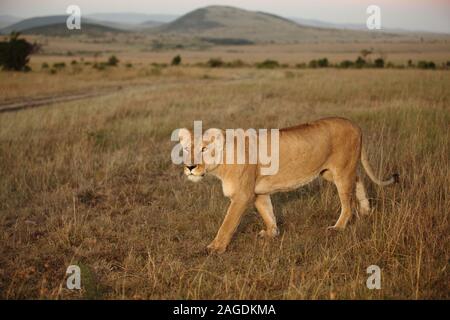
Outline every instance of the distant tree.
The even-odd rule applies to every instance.
[[[35,43],[33,44],[29,42],[24,39],[19,39],[20,33],[16,32],[12,32],[9,37],[8,41],[4,41],[0,42],[0,65],[4,70],[27,71],[31,69],[28,65],[29,60],[29,56],[39,50],[40,46]]]
[[[384,59],[380,58],[377,58],[374,62],[374,66],[377,68],[384,68]]]
[[[325,68],[329,66],[329,62],[327,58],[322,58],[324,59],[319,59],[317,62],[317,66],[321,68]]]
[[[180,65],[182,60],[181,56],[179,55],[175,56],[172,60],[171,65],[176,66]]]
[[[372,48],[371,50],[363,49],[362,51],[361,49],[361,53],[360,51],[362,57],[365,58],[369,56],[369,55],[373,53],[373,52]]]

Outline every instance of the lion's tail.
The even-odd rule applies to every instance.
[[[391,178],[383,181],[378,179],[375,175],[369,162],[368,163],[367,155],[365,150],[364,145],[362,145],[361,154],[361,161],[364,168],[367,174],[374,183],[381,186],[385,186],[389,185],[393,183],[398,183],[399,181],[399,174],[396,173],[392,174]]]

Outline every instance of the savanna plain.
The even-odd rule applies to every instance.
[[[209,52],[120,52],[113,52],[120,60],[119,65],[98,70],[80,60],[81,56],[50,54],[33,56],[29,73],[0,72],[0,102],[4,104],[85,92],[103,92],[97,96],[15,111],[0,113],[0,297],[42,299],[395,299],[449,299],[449,237],[450,71],[407,68],[373,69],[300,69],[293,67],[266,69],[244,66],[237,68],[210,68],[193,64],[214,57],[250,59],[255,53],[222,48]],[[361,126],[370,162],[382,179],[394,172],[400,173],[400,183],[382,188],[376,186],[363,174],[373,212],[366,216],[355,215],[344,232],[327,234],[326,227],[334,224],[339,214],[339,200],[334,185],[320,179],[295,191],[277,194],[272,199],[280,230],[279,238],[267,240],[256,237],[263,224],[254,207],[247,211],[226,253],[219,255],[207,255],[205,247],[214,237],[225,215],[228,201],[222,194],[220,182],[211,177],[197,184],[187,181],[180,166],[172,164],[170,154],[175,143],[169,139],[174,128],[192,128],[194,120],[203,120],[203,128],[280,128],[295,125],[327,116],[347,117]],[[287,46],[258,51],[260,56],[290,63],[295,60],[295,48]],[[74,264],[81,266],[82,290],[66,289],[66,267]],[[367,267],[378,264],[382,273],[380,291],[366,288]],[[326,47],[305,56],[342,58],[346,55],[357,56],[344,48],[338,52]],[[448,45],[436,51],[427,47],[422,53],[438,60],[449,54]],[[150,65],[154,62],[169,62],[176,53],[186,59],[178,66]],[[54,72],[40,66],[45,62],[51,63],[66,60],[66,66]],[[409,54],[393,53],[397,60],[406,63]],[[352,45],[357,52],[363,46]]]

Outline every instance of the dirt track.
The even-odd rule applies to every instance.
[[[101,89],[94,92],[81,93],[75,94],[64,94],[57,96],[51,96],[31,99],[20,101],[5,103],[0,105],[0,113],[18,111],[24,109],[41,106],[64,102],[89,98],[110,94],[122,89],[122,87],[118,86],[113,88]]]
[[[62,93],[61,95],[27,99],[20,101],[8,102],[0,103],[0,113],[13,112],[25,109],[53,104],[78,100],[96,97],[103,96],[115,93],[120,90],[134,89],[138,88],[147,89],[154,89],[165,88],[185,84],[204,83],[205,80],[197,80],[193,81],[175,81],[167,83],[152,84],[146,83],[140,83],[127,86],[118,86],[102,88],[97,90],[83,93]],[[243,78],[220,79],[215,79],[211,81],[225,83],[229,82],[251,80],[251,77],[241,77]]]

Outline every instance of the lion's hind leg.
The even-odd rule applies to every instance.
[[[351,206],[353,194],[355,190],[355,176],[351,174],[343,176],[335,175],[334,182],[337,188],[337,189],[341,204],[341,212],[339,217],[335,225],[327,229],[331,230],[344,230],[348,222],[352,215],[352,206]]]
[[[359,211],[362,215],[366,215],[369,214],[370,210],[370,204],[368,198],[367,200],[366,191],[364,185],[360,177],[357,176],[356,181],[356,197],[359,203]]]

